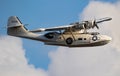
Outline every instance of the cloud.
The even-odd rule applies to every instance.
[[[77,48],[73,49],[69,48],[65,48],[61,47],[55,52],[52,52],[48,55],[50,55],[51,59],[52,60],[50,65],[49,68],[49,72],[50,76],[74,76],[72,75],[77,76],[89,76],[87,75],[92,76],[111,76],[108,74],[115,73],[116,73],[116,71],[114,72],[113,68],[116,69],[120,70],[120,66],[118,69],[119,64],[118,59],[120,58],[118,53],[114,51],[112,51],[116,49],[112,49],[106,46],[107,47],[88,48],[90,49],[86,48],[80,48],[82,49]],[[116,66],[117,68],[114,67]],[[106,75],[107,74],[109,75]]]
[[[87,48],[70,48],[60,47],[56,50],[58,51],[53,51],[49,53],[49,57],[51,58],[51,64],[49,65],[49,69],[48,71],[50,76],[119,76],[120,74],[120,51],[119,45],[120,47],[120,40],[119,42],[120,37],[120,33],[119,31],[120,25],[119,27],[120,13],[120,2],[112,3],[108,3],[97,1],[90,1],[90,2],[83,11],[80,15],[81,19],[85,20],[88,19],[100,18],[107,17],[112,17],[113,19],[112,21],[108,22],[107,22],[100,24],[100,30],[99,30],[101,34],[105,34],[109,35],[114,39],[110,43],[104,46]]]
[[[22,41],[19,39],[14,37],[6,36],[1,36],[0,39],[0,76],[47,76],[47,72],[43,71],[45,70],[39,69],[35,69],[33,65],[29,65],[26,58],[25,57],[25,52],[22,46]]]

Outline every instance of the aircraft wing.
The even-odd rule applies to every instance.
[[[61,26],[49,28],[46,28],[45,31],[49,31],[58,30],[62,30],[72,27],[74,25],[64,25],[66,26]]]
[[[64,30],[73,26],[74,25],[64,25],[66,26],[61,26],[49,28],[39,28],[35,30],[31,30],[30,32],[36,32],[49,31],[55,31],[60,30]]]
[[[98,19],[97,18],[96,23],[100,23],[105,21],[109,21],[113,19],[109,17],[105,17],[105,18]]]
[[[99,23],[103,23],[101,22],[112,20],[112,18],[106,17],[104,18],[103,18],[95,20],[91,20],[79,22],[72,23],[69,25],[61,26],[48,28],[39,28],[35,30],[31,30],[30,32],[40,32],[47,31],[51,31],[64,30],[70,28],[78,30],[85,29],[90,29],[96,27],[98,30],[99,28],[97,24]]]

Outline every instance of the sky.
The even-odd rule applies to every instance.
[[[120,36],[119,29],[119,24],[120,2],[116,0],[72,0],[68,1],[62,0],[58,1],[54,0],[50,1],[46,0],[33,0],[35,1],[22,0],[18,1],[14,0],[6,1],[8,0],[1,0],[0,3],[0,24],[1,29],[0,32],[0,55],[0,76],[6,76],[11,75],[16,76],[18,73],[18,76],[22,76],[26,75],[33,76],[73,76],[73,75],[78,76],[97,76],[119,76],[120,74],[119,72],[120,68],[120,54],[120,50],[119,46],[120,46],[119,40]],[[43,43],[36,41],[7,36],[6,35],[6,29],[4,28],[7,24],[7,20],[9,16],[14,16],[14,15],[18,16],[24,25],[25,24],[30,24],[26,27],[29,29],[34,29],[42,27],[48,27],[64,25],[77,21],[87,19],[100,18],[108,16],[113,18],[112,22],[101,24],[100,29],[100,33],[109,35],[113,38],[112,42],[107,45],[99,47],[89,48],[69,48],[53,46],[44,45]],[[116,26],[118,27],[113,27]]]

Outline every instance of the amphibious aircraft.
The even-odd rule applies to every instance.
[[[39,28],[34,30],[30,30],[26,29],[26,28],[22,23],[17,16],[11,16],[10,18],[9,16],[7,27],[7,34],[13,36],[24,38],[35,40],[41,41],[45,43],[43,44],[50,45],[64,46],[71,47],[91,47],[104,45],[110,42],[108,41],[111,41],[111,37],[104,35],[102,35],[98,32],[88,32],[87,30],[96,28],[99,29],[98,25],[96,24],[101,23],[103,23],[101,22],[112,20],[112,18],[107,17],[99,19],[93,20],[83,21],[79,22],[75,22],[68,25],[56,27],[48,28]]]

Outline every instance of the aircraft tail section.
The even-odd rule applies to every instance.
[[[9,17],[7,27],[7,33],[8,35],[17,36],[21,36],[29,32],[25,29],[25,28],[23,24],[21,22],[18,17],[14,16],[10,16],[12,17]]]
[[[31,32],[27,30],[21,22],[18,17],[14,16],[10,16],[12,17],[9,17],[7,27],[7,33],[8,35],[20,37],[30,39],[42,41],[44,41],[44,40],[40,34],[36,34]]]

